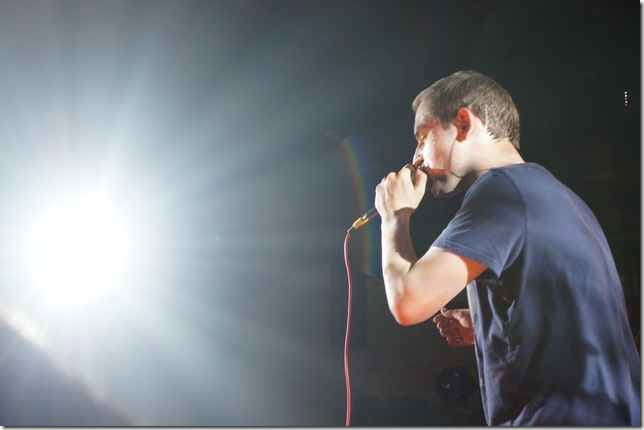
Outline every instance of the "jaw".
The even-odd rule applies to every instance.
[[[430,176],[428,182],[428,186],[430,187],[430,191],[433,197],[441,197],[452,192],[455,189],[458,182],[455,183],[454,178],[450,177],[447,173],[446,175],[434,176]]]
[[[462,193],[470,186],[475,178],[471,178],[468,176],[462,179],[456,177],[448,174],[449,175],[438,177],[433,177],[428,180],[428,186],[433,197],[438,199],[445,198],[449,198]]]

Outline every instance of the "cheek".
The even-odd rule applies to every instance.
[[[432,132],[426,142],[423,149],[423,155],[425,159],[431,161],[433,165],[441,165],[445,158],[445,154],[443,141],[444,137],[441,133]]]
[[[435,157],[436,153],[434,149],[430,143],[426,143],[428,144],[423,145],[422,152],[423,159],[432,163],[436,161]]]
[[[449,153],[454,137],[448,130],[441,130],[434,133],[433,137],[434,145],[434,150],[437,157],[444,161],[449,157]]]

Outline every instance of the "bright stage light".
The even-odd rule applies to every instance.
[[[31,273],[33,285],[46,304],[59,305],[73,305],[84,304],[102,297],[108,292],[122,283],[122,278],[127,268],[129,250],[128,235],[123,217],[114,207],[107,197],[100,195],[87,195],[76,198],[69,198],[42,212],[36,219],[27,237],[25,253]]]

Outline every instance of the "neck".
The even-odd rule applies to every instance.
[[[472,164],[472,169],[478,176],[488,170],[494,168],[523,163],[525,162],[517,150],[508,139],[494,140],[481,146],[480,151],[477,151],[476,157]]]

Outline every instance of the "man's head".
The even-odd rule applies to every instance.
[[[420,163],[429,175],[429,182],[432,192],[435,196],[453,191],[463,178],[473,173],[482,165],[494,163],[494,158],[502,154],[510,148],[516,151],[519,147],[519,116],[518,111],[509,93],[494,80],[480,73],[472,71],[460,71],[435,82],[419,94],[412,103],[412,108],[415,113],[414,133],[417,143],[413,161]]]

